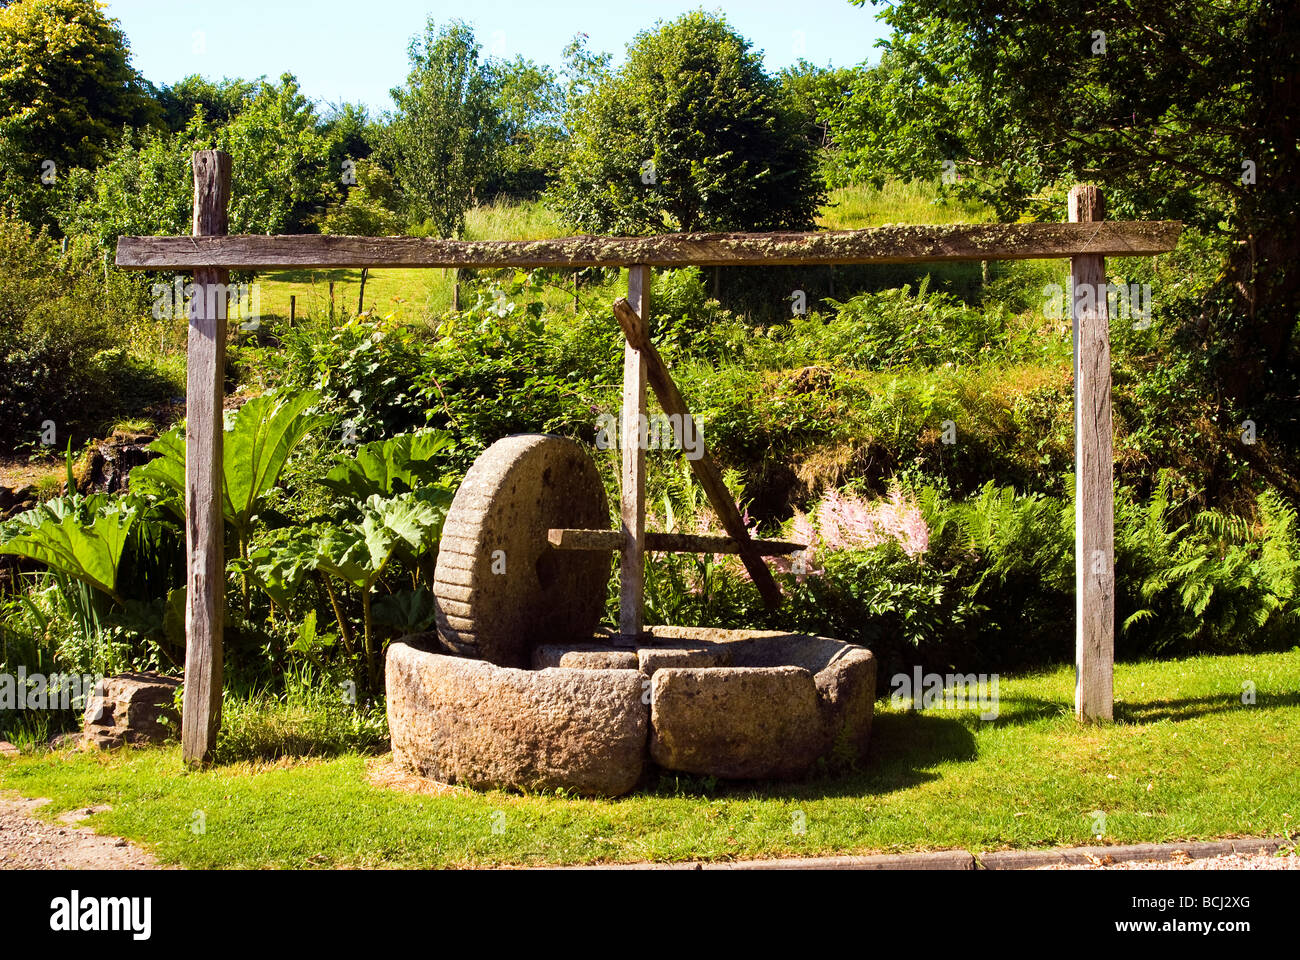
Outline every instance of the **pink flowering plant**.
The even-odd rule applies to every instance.
[[[930,532],[919,504],[905,494],[901,486],[895,484],[885,498],[872,500],[836,490],[827,491],[809,514],[797,510],[789,526],[788,536],[791,540],[809,545],[803,553],[775,559],[773,566],[777,572],[793,574],[799,583],[807,576],[824,572],[817,561],[827,553],[850,550],[868,550],[887,545],[895,545],[910,559],[919,560],[929,548]]]

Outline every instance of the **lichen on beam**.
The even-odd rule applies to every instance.
[[[1068,258],[1080,255],[1149,256],[1173,250],[1183,225],[1175,221],[1132,222],[976,224],[933,226],[890,225],[865,230],[759,233],[693,233],[635,237],[576,236],[543,240],[468,241],[402,237],[375,238],[326,235],[185,237],[121,237],[117,246],[117,266],[127,269],[190,270],[201,267],[249,270],[293,268],[412,267],[439,268],[573,268],[641,264],[654,267],[895,263],[976,260]]]

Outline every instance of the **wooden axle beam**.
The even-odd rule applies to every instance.
[[[715,554],[739,554],[740,544],[728,536],[673,533],[645,532],[644,545],[645,552],[661,552]],[[548,531],[548,541],[554,548],[562,550],[613,551],[624,549],[624,537],[621,531],[593,529],[553,528]],[[797,553],[806,549],[808,545],[785,541],[756,539],[750,541],[760,556],[779,556]]]
[[[1065,258],[1081,256],[1149,256],[1173,250],[1183,226],[1178,221],[1029,223],[928,226],[889,226],[861,230],[761,233],[690,233],[643,237],[570,237],[542,240],[464,241],[429,238],[308,235],[268,236],[121,237],[118,242],[116,263],[121,268],[151,270],[327,268],[393,267],[422,268],[575,268],[637,264],[647,267],[757,265],[762,266]]]

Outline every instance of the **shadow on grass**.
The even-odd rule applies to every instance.
[[[819,798],[871,796],[908,788],[939,778],[930,768],[946,762],[969,762],[976,759],[977,753],[974,737],[967,725],[953,718],[910,712],[906,713],[878,713],[874,719],[868,756],[860,768],[836,774],[815,774],[808,780],[740,782],[684,775],[663,771],[649,785],[649,792],[663,796],[701,797],[706,796],[787,798]]]
[[[1117,722],[1135,724],[1149,724],[1165,720],[1182,721],[1233,711],[1267,710],[1300,706],[1300,693],[1266,694],[1257,694],[1253,704],[1244,704],[1240,693],[1234,692],[1168,700],[1157,700],[1134,703],[1119,702],[1115,704],[1114,717]]]

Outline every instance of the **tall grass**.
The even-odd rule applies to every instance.
[[[388,732],[384,702],[358,702],[354,683],[337,682],[305,670],[287,672],[275,689],[266,687],[236,692],[227,689],[223,700],[222,723],[214,758],[219,763],[299,757],[333,756],[351,752],[379,752],[387,747]]]

